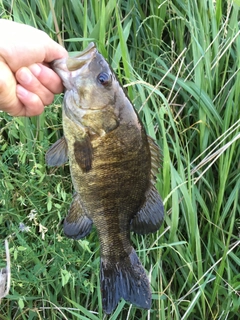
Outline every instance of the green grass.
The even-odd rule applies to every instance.
[[[61,96],[38,117],[30,118],[14,118],[0,112],[0,236],[9,240],[12,277],[10,294],[0,304],[0,319],[121,319],[237,319],[240,303],[240,143],[240,64],[239,1],[177,0],[168,1],[160,0],[147,2],[142,0],[118,1],[30,1],[16,0],[0,2],[0,17],[11,19],[32,25],[46,31],[55,40],[63,43],[69,52],[82,50],[91,39],[95,41],[99,49],[113,67],[144,122],[147,132],[156,139],[162,151],[163,159],[159,170],[158,189],[163,198],[166,211],[164,224],[156,234],[145,236],[131,236],[140,258],[150,276],[153,295],[152,309],[148,311],[140,310],[122,301],[112,315],[107,317],[102,313],[99,283],[99,244],[95,230],[85,239],[74,242],[64,237],[62,230],[62,220],[66,214],[71,201],[72,189],[68,165],[58,169],[45,167],[44,155],[49,146],[61,136]],[[3,242],[0,248],[0,268],[6,263]],[[25,230],[19,228],[20,223],[25,224]]]

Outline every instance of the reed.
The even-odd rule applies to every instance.
[[[2,239],[8,239],[11,258],[11,288],[8,296],[0,302],[0,319],[125,319],[236,319],[239,311],[240,293],[240,214],[239,194],[240,184],[240,120],[240,60],[239,1],[204,0],[200,1],[160,0],[147,2],[142,0],[64,1],[2,0],[0,4],[0,17],[32,25],[46,31],[54,39],[65,46],[71,54],[82,49],[90,41],[95,41],[99,49],[111,64],[141,117],[149,134],[156,139],[162,151],[162,162],[160,166],[157,187],[163,198],[166,211],[165,223],[156,234],[132,237],[133,243],[150,277],[153,294],[153,303],[150,311],[140,310],[122,300],[112,315],[107,317],[102,312],[99,284],[99,243],[95,230],[85,239],[75,242],[65,238],[62,232],[62,220],[66,215],[71,200],[72,188],[68,165],[57,169],[50,169],[45,166],[44,155],[51,144],[61,136],[61,94],[39,117],[27,118],[13,118],[0,112],[0,235]],[[3,246],[0,246],[0,269],[5,266]]]

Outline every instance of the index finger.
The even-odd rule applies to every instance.
[[[61,46],[50,38],[46,33],[40,30],[34,28],[30,26],[10,21],[2,19],[0,19],[0,60],[3,60],[10,68],[15,73],[19,68],[23,67],[27,67],[32,64],[37,63],[50,62],[56,59],[62,58],[68,55],[67,51]]]

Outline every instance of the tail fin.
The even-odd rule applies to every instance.
[[[115,308],[120,299],[123,298],[138,307],[146,309],[150,309],[151,305],[151,291],[148,279],[144,269],[142,265],[137,256],[137,255],[133,248],[131,254],[124,258],[116,264],[106,259],[101,259],[101,282],[102,302],[104,311],[109,315]]]

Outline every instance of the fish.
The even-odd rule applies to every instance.
[[[99,53],[95,44],[91,42],[87,48],[74,57],[53,60],[52,68],[61,77],[65,89],[62,116],[64,136],[52,145],[46,154],[46,162],[48,166],[60,166],[69,161],[71,177],[74,188],[72,203],[63,224],[63,231],[67,237],[77,240],[87,236],[91,231],[93,223],[96,227],[100,244],[100,280],[103,310],[107,314],[112,314],[121,298],[133,304],[138,308],[151,309],[152,294],[148,277],[132,245],[130,237],[131,233],[144,234],[156,232],[160,227],[164,218],[164,208],[162,200],[155,186],[156,178],[160,162],[160,152],[158,146],[151,137],[147,135],[139,116],[110,66],[103,56]]]

